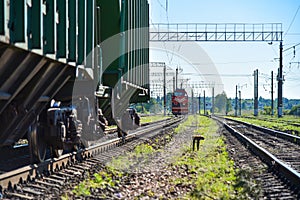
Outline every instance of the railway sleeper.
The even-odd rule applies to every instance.
[[[44,191],[48,190],[47,189],[46,187],[36,184],[32,183],[28,183],[27,186],[30,187],[38,189]]]
[[[52,193],[60,194],[59,193],[60,188],[61,190],[61,186],[65,181],[67,179],[72,179],[77,176],[85,176],[84,172],[86,171],[86,165],[90,166],[99,163],[102,159],[95,157],[94,157],[82,162],[86,164],[82,167],[78,167],[77,164],[73,165],[68,165],[68,167],[63,169],[64,168],[60,168],[61,171],[57,172],[53,172],[53,174],[52,175],[50,171],[47,176],[46,174],[45,176],[41,175],[35,178],[31,181],[26,182],[24,186],[20,185],[19,189],[17,188],[12,191],[8,190],[11,194],[15,193],[22,192],[22,187],[27,187],[32,188],[32,192],[37,190],[41,192],[41,191],[45,193],[49,193],[50,189]],[[8,196],[10,195],[5,193],[6,198],[7,197],[12,197],[24,199],[35,199],[29,194],[22,194],[26,197],[22,198],[20,195],[19,197],[15,196]],[[115,148],[113,151],[115,153],[125,152],[123,151],[119,151],[119,148],[121,149],[125,146]],[[136,146],[129,143],[125,145],[133,146],[131,147]],[[115,156],[112,154],[111,156],[109,153],[109,157]],[[35,197],[40,196],[34,194]],[[30,190],[29,192],[26,193],[30,193]],[[137,142],[132,142],[135,143]]]
[[[10,192],[6,192],[6,195],[10,197],[14,197],[22,199],[34,200],[35,198],[36,197],[25,195],[27,194],[22,194]]]
[[[64,181],[58,180],[54,178],[47,177],[43,177],[43,181],[44,180],[54,183],[61,185],[65,184],[64,183]]]
[[[66,169],[63,171],[69,174],[76,175],[81,175],[82,173],[75,169],[76,170]]]
[[[275,157],[271,154],[267,152],[256,144],[228,125],[228,124],[224,123],[225,128],[232,134],[237,138],[249,149],[255,154],[259,156],[261,160],[267,164],[269,168],[267,169],[273,174],[281,180],[285,185],[284,189],[287,189],[287,187],[297,195],[299,199],[299,176],[293,170],[291,171],[287,166],[282,164],[282,161]],[[280,187],[280,189],[276,192],[278,192],[282,191],[282,187]],[[274,190],[274,186],[273,185],[270,191]]]
[[[74,176],[72,174],[65,171],[63,172],[57,172],[57,174],[58,174],[66,178],[66,179],[71,178]]]
[[[76,172],[83,173],[87,170],[83,169],[77,168],[77,166],[75,167],[71,166],[73,167],[69,167],[68,169],[73,171]]]
[[[35,180],[36,183],[49,187],[54,188],[60,188],[61,186],[57,184],[50,183],[45,181],[39,180]]]
[[[54,174],[50,175],[50,178],[59,179],[57,180],[65,181],[67,178],[61,176],[55,175],[57,174]]]
[[[42,195],[43,195],[43,193],[39,191],[34,190],[34,189],[26,187],[25,187],[21,189],[23,190],[21,191],[25,192],[35,195],[39,196]]]
[[[80,170],[86,171],[90,169],[90,167],[80,166],[81,165],[78,165],[74,166],[74,167]]]

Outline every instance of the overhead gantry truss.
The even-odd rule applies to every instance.
[[[159,23],[150,25],[149,40],[152,42],[161,42],[172,41],[176,42],[193,41],[222,42],[248,42],[252,41],[257,42],[261,41],[266,42],[280,42],[279,49],[280,49],[279,58],[278,81],[278,117],[281,117],[283,112],[282,95],[283,72],[282,70],[283,66],[282,61],[283,44],[282,38],[283,32],[281,23],[261,23],[257,24],[241,23],[179,23],[175,24],[165,23]]]
[[[154,42],[171,41],[231,41],[264,41],[268,42],[277,41],[282,41],[282,36],[283,32],[281,23],[266,23],[258,24],[236,23],[178,23],[174,24],[160,23],[150,24],[150,41]]]

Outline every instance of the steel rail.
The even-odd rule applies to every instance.
[[[1,156],[2,160],[0,160],[0,174],[3,174],[7,172],[12,171],[16,169],[21,168],[30,164],[29,160],[28,162],[24,161],[27,158],[23,157],[27,155],[29,159],[29,149],[28,144],[20,144],[22,145],[17,145],[12,148],[14,149],[1,149],[0,158]],[[115,127],[110,127],[105,130],[105,135],[109,135],[117,132],[117,128]],[[157,120],[159,121],[141,123],[142,127],[157,123],[158,122],[163,120]],[[100,143],[104,141],[105,140],[102,140],[97,143]],[[170,119],[172,118],[166,118],[165,121]],[[12,164],[7,164],[10,163]]]
[[[276,122],[288,125],[292,125],[298,127],[300,127],[300,124],[292,121],[277,121],[278,119],[269,118],[265,117],[260,117],[258,118],[254,117],[246,116],[243,118],[252,119],[257,119],[261,120],[266,121]]]
[[[96,155],[123,144],[123,140],[119,138],[116,138],[111,140],[97,144],[88,148],[79,150],[78,152],[69,153],[65,154],[58,158],[49,159],[42,163],[38,164],[29,165],[0,175],[0,193],[7,189],[12,189],[16,184],[21,183],[32,180],[37,177],[41,177],[44,173],[48,174],[50,173],[66,167],[67,166],[72,166],[75,160],[82,160],[86,158],[93,157]],[[156,123],[152,126],[146,126],[131,133],[126,136],[126,141],[129,141],[147,134],[176,124],[183,120],[185,118],[181,117],[179,118],[175,118],[163,120]]]
[[[240,123],[249,127],[251,127],[255,129],[275,136],[297,144],[300,145],[300,137],[280,131],[275,130],[264,127],[259,126],[249,123],[233,119],[229,118],[224,118],[227,120],[235,122]]]
[[[238,131],[233,128],[224,121],[217,117],[211,117],[214,119],[218,121],[223,124],[226,129],[227,130],[232,134],[238,138],[244,145],[251,149],[252,152],[258,156],[272,169],[282,176],[282,178],[286,180],[296,188],[299,188],[300,184],[300,173],[299,173],[270,153],[265,149],[261,147]]]

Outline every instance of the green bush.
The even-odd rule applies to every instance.
[[[293,115],[300,116],[300,105],[295,105],[297,106],[293,106],[289,112],[288,114]]]

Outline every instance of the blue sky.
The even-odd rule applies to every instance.
[[[149,0],[150,8],[150,24],[153,23],[282,23],[284,34],[283,40],[284,50],[300,43],[300,0],[250,0],[245,1],[231,0],[214,0],[210,1],[198,0],[167,0],[168,7],[166,10],[166,0]],[[279,42],[274,42],[271,46],[266,42],[198,42],[197,44],[204,50],[214,64],[221,76],[223,88],[229,97],[235,97],[235,85],[240,85],[242,92],[242,98],[253,98],[253,71],[259,68],[259,96],[266,98],[270,98],[270,76],[272,69],[275,75],[274,80],[275,92],[273,97],[277,97],[277,86],[276,75],[279,64],[277,59],[279,56]],[[283,55],[285,80],[283,88],[283,96],[289,98],[296,98],[300,99],[300,66],[294,62],[300,62],[300,44],[296,48],[295,58],[293,49],[285,51]],[[193,71],[189,64],[171,54],[173,53],[150,51],[150,61],[164,61],[169,66],[173,68],[179,66],[183,68],[183,73],[188,74]],[[198,76],[186,76],[192,82],[200,81]],[[204,67],[205,63],[198,67]]]

